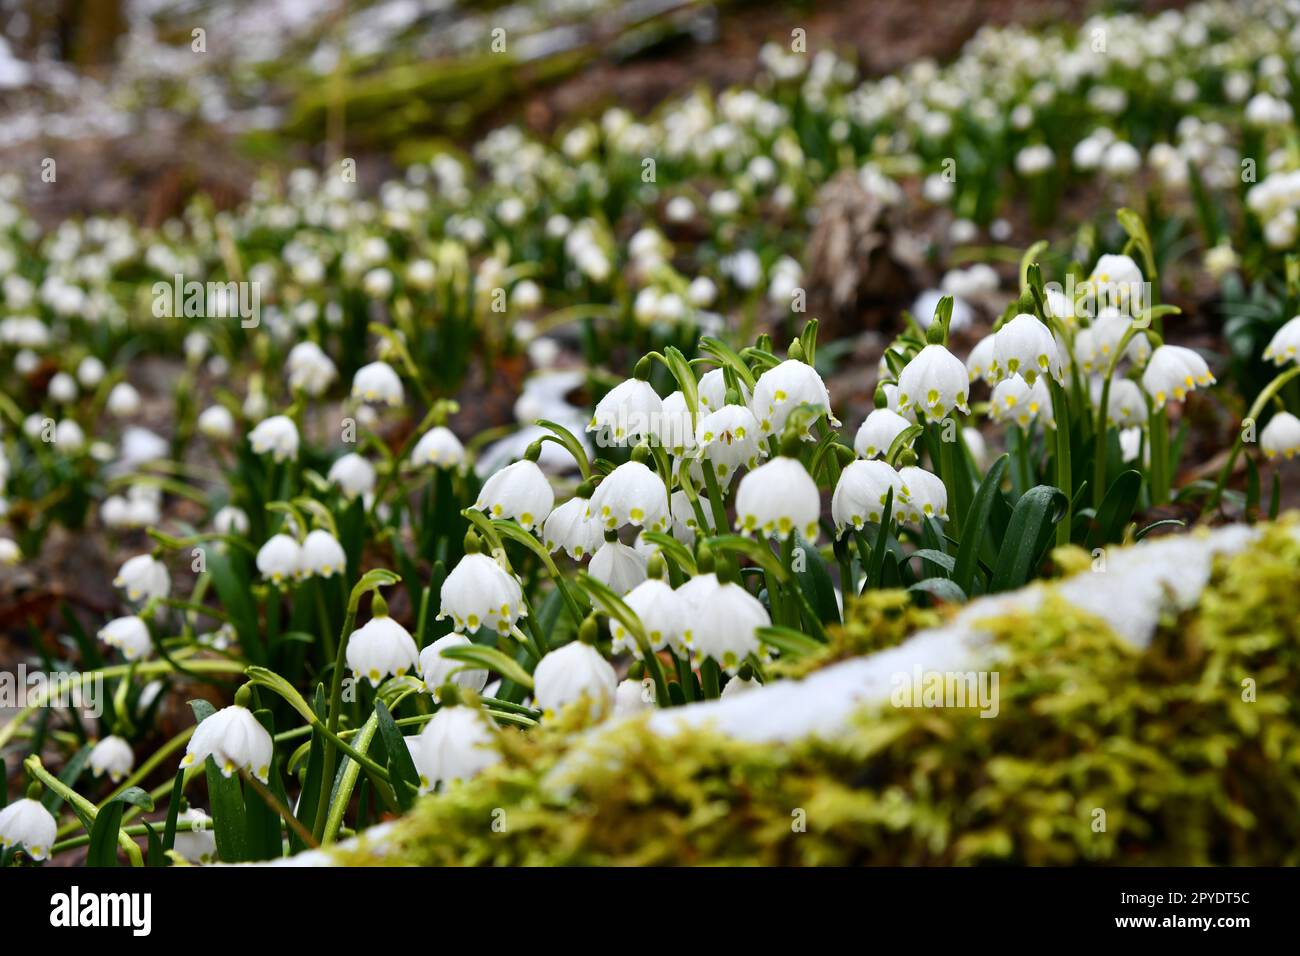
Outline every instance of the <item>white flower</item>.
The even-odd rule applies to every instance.
[[[588,570],[592,577],[608,586],[621,596],[631,591],[646,579],[647,558],[634,548],[617,541],[606,541],[596,552],[589,565]]]
[[[907,501],[900,507],[905,521],[919,527],[924,518],[936,518],[947,521],[947,490],[941,479],[932,473],[914,465],[899,469],[899,477],[908,492]]]
[[[451,618],[457,631],[473,631],[485,626],[491,626],[502,633],[508,632],[518,619],[526,614],[520,584],[490,556],[479,553],[471,553],[465,555],[444,581],[440,593],[441,605],[438,619]]]
[[[702,376],[697,387],[700,408],[705,412],[716,411],[726,403],[727,384],[725,374],[721,367],[709,371]],[[751,404],[752,397],[747,387],[740,382],[741,402],[747,405]]]
[[[77,379],[86,388],[95,388],[102,380],[106,373],[106,369],[103,362],[94,356],[85,356],[78,365],[76,372]]]
[[[684,610],[680,596],[664,580],[647,578],[625,595],[624,601],[640,621],[652,651],[660,651],[667,647],[679,647],[685,620]],[[640,658],[641,654],[635,638],[617,619],[610,618],[610,630],[613,638],[612,647],[615,652],[628,651]]]
[[[0,810],[0,850],[21,845],[32,860],[41,861],[47,858],[57,836],[57,822],[54,817],[39,801],[27,797],[17,800]]]
[[[98,633],[98,637],[107,645],[119,649],[128,661],[140,659],[148,655],[152,648],[152,643],[148,629],[144,621],[137,616],[131,615],[110,620]]]
[[[871,412],[858,430],[854,442],[854,449],[858,456],[868,459],[886,455],[899,435],[911,426],[911,422],[887,408],[878,408]]]
[[[1022,176],[1031,177],[1040,175],[1052,168],[1055,162],[1055,156],[1050,147],[1045,144],[1034,144],[1022,148],[1016,155],[1014,159],[1015,170]]]
[[[85,444],[84,432],[78,423],[71,419],[65,419],[58,422],[54,434],[55,444],[65,453],[72,454],[81,450]]]
[[[481,692],[488,682],[488,671],[480,668],[467,669],[465,662],[441,656],[444,649],[461,646],[472,646],[472,642],[462,634],[452,633],[439,638],[421,651],[419,655],[419,667],[426,689],[440,702],[442,686],[450,682],[459,687]]]
[[[1145,425],[1148,417],[1148,410],[1145,398],[1137,383],[1128,379],[1117,379],[1112,381],[1108,400],[1107,425],[1124,427]]]
[[[213,517],[213,527],[219,534],[238,535],[243,535],[248,532],[250,524],[247,514],[237,506],[228,505],[221,508]]]
[[[441,708],[425,726],[414,743],[410,743],[413,760],[420,775],[422,792],[430,792],[440,784],[470,779],[502,759],[499,753],[493,746],[494,731],[482,712],[476,708],[461,706]]]
[[[554,509],[545,521],[542,532],[542,541],[552,554],[562,547],[574,560],[581,560],[590,555],[604,543],[602,523],[588,514],[589,500],[581,497],[575,497]]]
[[[66,404],[75,401],[78,392],[76,383],[72,376],[64,372],[60,372],[51,377],[47,385],[47,393],[51,399],[62,404]]]
[[[299,432],[293,420],[283,414],[264,419],[249,433],[248,438],[253,451],[259,455],[270,452],[277,463],[297,458],[299,445]]]
[[[155,598],[165,598],[169,596],[171,583],[169,574],[165,565],[150,554],[134,556],[122,564],[113,582],[114,586],[124,589],[129,600],[134,601],[145,601]]]
[[[174,850],[190,863],[208,864],[216,861],[217,857],[215,834],[211,817],[198,808],[192,807],[177,815],[178,822],[191,824],[190,828],[186,829],[177,828],[174,841]]]
[[[376,470],[368,460],[356,453],[349,453],[342,456],[331,465],[327,477],[330,482],[338,485],[349,499],[367,495],[373,491],[376,483]]]
[[[637,680],[625,679],[616,687],[614,710],[615,717],[629,716],[653,709],[655,700],[653,682],[648,679]]]
[[[938,344],[928,344],[903,369],[899,377],[897,392],[897,410],[900,414],[909,409],[919,410],[932,420],[943,419],[953,408],[968,413],[967,399],[969,388],[969,375],[964,364],[943,346]]]
[[[1142,272],[1134,260],[1126,255],[1105,254],[1099,257],[1087,281],[1092,284],[1097,296],[1099,309],[1109,306],[1126,311],[1143,307],[1146,301]]]
[[[1142,387],[1153,400],[1153,407],[1158,410],[1164,407],[1170,396],[1179,401],[1198,386],[1209,386],[1216,381],[1205,361],[1195,352],[1182,346],[1162,345],[1153,352],[1142,377]]]
[[[891,515],[896,516],[904,514],[911,492],[893,467],[881,460],[857,460],[844,467],[832,497],[832,517],[839,537],[848,526],[860,531],[868,522],[879,523],[883,516],[883,507],[889,492],[893,492]]]
[[[1127,463],[1137,460],[1142,448],[1143,430],[1137,426],[1120,430],[1119,439],[1122,462]],[[1150,459],[1148,454],[1145,458]]]
[[[814,368],[805,362],[791,359],[785,361],[763,373],[757,381],[750,405],[764,436],[782,432],[791,413],[801,404],[810,404],[821,410],[833,427],[840,424],[831,411],[829,393],[823,381]],[[811,419],[803,434],[810,437]]]
[[[687,608],[688,623],[683,633],[683,642],[697,658],[713,659],[724,670],[732,674],[736,673],[749,655],[760,652],[761,644],[756,629],[771,625],[770,617],[760,601],[738,584],[709,582],[711,575],[692,579],[705,580],[704,584],[692,590]]]
[[[203,410],[198,416],[196,424],[198,431],[205,436],[216,441],[227,440],[234,435],[236,425],[233,414],[223,405],[212,405]]]
[[[1075,353],[1084,371],[1105,373],[1108,369],[1121,340],[1133,323],[1133,319],[1109,307],[1100,313],[1090,326],[1079,331],[1075,338]],[[1143,364],[1150,354],[1150,346],[1145,335],[1138,334],[1131,338],[1124,351],[1124,358],[1136,364]]]
[[[281,533],[273,536],[259,549],[256,558],[256,565],[260,574],[266,579],[277,585],[294,580],[301,576],[303,569],[303,561],[302,548],[293,536]]]
[[[97,777],[107,773],[113,783],[117,783],[130,773],[134,765],[134,755],[128,742],[119,736],[108,736],[96,744],[92,749],[89,756],[89,763],[93,773]]]
[[[1260,447],[1266,457],[1273,460],[1279,453],[1289,460],[1300,450],[1300,418],[1286,411],[1278,411],[1259,434]]]
[[[798,459],[782,455],[747,473],[741,481],[736,493],[736,509],[737,521],[742,534],[759,533],[783,539],[797,532],[810,542],[815,542],[818,536],[821,507],[820,493],[815,482]]]
[[[13,566],[17,564],[21,559],[21,551],[16,542],[7,537],[0,537],[0,567]]]
[[[391,406],[401,405],[404,401],[404,393],[401,380],[396,371],[384,361],[376,361],[359,368],[354,376],[352,388],[352,397],[361,399],[367,402],[385,403]]]
[[[526,529],[530,530],[541,525],[552,510],[554,503],[554,492],[547,478],[535,462],[526,459],[514,463],[498,471],[489,477],[481,489],[474,507],[487,513],[493,518],[514,518]]]
[[[185,767],[204,762],[210,755],[224,777],[230,778],[236,770],[246,769],[263,783],[267,782],[274,748],[271,735],[248,709],[239,705],[231,705],[215,712],[199,723],[188,744],[180,766]]]
[[[618,682],[614,669],[595,648],[580,641],[574,641],[545,655],[533,672],[535,705],[542,711],[544,719],[551,719],[566,706],[587,698],[593,716],[599,716],[612,706]]]
[[[660,445],[678,457],[689,455],[696,447],[694,431],[691,416],[681,390],[674,392],[664,399],[658,427],[653,436]]]
[[[443,426],[436,426],[422,436],[411,453],[411,464],[417,467],[428,465],[443,468],[457,467],[465,462],[465,451],[463,445],[451,430]]]
[[[587,515],[598,520],[608,531],[630,524],[656,532],[666,530],[669,516],[669,504],[667,487],[657,473],[645,465],[635,460],[620,465],[600,482],[589,501]]]
[[[966,364],[969,380],[973,382],[979,379],[991,384],[996,380],[996,375],[994,357],[994,345],[995,335],[988,335],[981,339],[972,350],[967,360]]]
[[[352,633],[348,639],[346,654],[347,664],[355,677],[367,679],[375,687],[382,678],[389,675],[400,676],[419,668],[419,653],[412,635],[400,624],[384,612]]]
[[[999,382],[994,388],[990,402],[990,413],[995,420],[1001,422],[1013,421],[1022,428],[1027,428],[1036,418],[1046,427],[1052,426],[1054,420],[1049,394],[1043,377],[1039,377],[1033,386],[1028,385],[1019,375],[1013,375]]]
[[[993,358],[999,378],[1019,374],[1031,385],[1035,383],[1039,374],[1049,374],[1059,382],[1063,381],[1063,369],[1057,343],[1050,329],[1036,317],[1021,312],[995,332]]]
[[[735,473],[738,466],[743,465],[752,469],[757,465],[761,450],[758,424],[749,408],[738,405],[727,405],[701,419],[696,430],[696,443],[701,453],[713,464],[718,477],[729,480]]]
[[[299,554],[299,568],[302,575],[329,578],[346,570],[346,555],[339,541],[326,530],[316,529],[309,533],[303,541]]]
[[[1288,321],[1276,332],[1263,352],[1263,358],[1280,366],[1289,361],[1295,360],[1300,343],[1300,314]]]
[[[109,413],[115,417],[122,418],[137,414],[142,404],[141,398],[137,390],[127,382],[119,382],[110,391],[106,403],[106,407]]]
[[[641,439],[653,435],[663,414],[663,402],[648,382],[633,377],[621,383],[606,394],[596,406],[591,420],[586,428],[587,432],[600,432],[613,442],[620,444]]]
[[[295,390],[301,390],[310,396],[317,397],[323,394],[337,377],[337,369],[334,363],[316,342],[303,341],[296,344],[290,351],[286,360],[290,387]]]

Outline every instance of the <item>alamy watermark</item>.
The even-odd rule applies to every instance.
[[[22,709],[31,706],[80,710],[85,718],[98,718],[104,713],[104,684],[102,674],[58,671],[53,672],[29,671],[25,664],[19,663],[15,672],[0,672],[0,707]]]
[[[937,708],[978,709],[980,718],[995,718],[999,712],[999,673],[995,671],[943,671],[925,670],[918,664],[909,672],[901,671],[891,675],[890,704],[897,708]]]
[[[260,323],[260,282],[254,281],[200,282],[196,280],[185,281],[182,273],[175,273],[172,282],[158,281],[152,285],[153,298],[152,313],[157,318],[239,318],[242,328],[256,328]]]

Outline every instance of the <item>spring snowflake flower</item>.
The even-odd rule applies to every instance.
[[[146,624],[139,616],[129,615],[110,620],[98,633],[98,637],[107,645],[118,649],[128,661],[141,659],[148,655],[152,649],[152,641]]]
[[[440,785],[472,778],[499,761],[502,757],[493,745],[495,733],[479,708],[464,706],[450,706],[440,709],[426,725],[411,746],[412,756],[421,780],[421,792],[430,792]]]
[[[753,679],[746,679],[738,676],[729,680],[722,690],[720,696],[722,699],[726,699],[737,696],[762,687],[761,683]]]
[[[574,560],[580,560],[593,554],[604,542],[602,522],[588,514],[589,499],[581,497],[575,497],[554,509],[545,521],[542,532],[542,541],[551,553],[563,548]]]
[[[289,352],[286,361],[290,388],[294,390],[300,390],[313,397],[319,397],[333,384],[338,374],[335,364],[316,342],[303,341],[296,344]]]
[[[645,679],[641,680],[625,679],[619,683],[615,692],[614,715],[618,717],[629,716],[653,709],[655,700],[652,680]]]
[[[21,559],[21,551],[16,542],[7,537],[0,537],[0,567],[15,566]]]
[[[791,413],[800,405],[809,404],[818,408],[832,426],[838,427],[840,423],[833,415],[830,405],[829,393],[822,379],[811,365],[799,360],[789,359],[766,371],[757,381],[751,402],[751,408],[758,422],[763,436],[782,432]],[[814,422],[810,421],[803,437],[811,437],[810,430]]]
[[[605,541],[595,553],[590,562],[588,570],[592,577],[608,586],[621,596],[631,591],[646,579],[647,558],[634,548],[616,541]]]
[[[944,418],[955,408],[963,412],[969,412],[967,401],[969,386],[969,376],[965,365],[943,346],[938,344],[928,344],[902,369],[897,386],[897,412],[902,415],[908,410],[923,412],[931,421]]]
[[[1105,254],[1099,257],[1087,281],[1091,284],[1097,296],[1100,309],[1109,306],[1125,311],[1143,307],[1145,300],[1143,289],[1143,276],[1140,268],[1132,258],[1126,255]]]
[[[102,381],[107,371],[103,362],[94,356],[87,356],[80,361],[77,367],[76,374],[77,379],[84,388],[93,389]]]
[[[660,476],[646,465],[634,460],[620,465],[600,482],[589,500],[587,516],[600,521],[606,530],[615,530],[628,524],[654,531],[666,530],[669,517],[669,503],[667,487]]]
[[[229,440],[234,434],[236,426],[234,415],[223,405],[213,405],[206,408],[199,415],[196,422],[196,426],[199,432],[210,439],[217,441]]]
[[[178,822],[192,824],[189,829],[177,829],[174,842],[174,850],[190,863],[207,864],[217,861],[216,842],[212,819],[200,809],[192,807],[177,815]]]
[[[260,574],[266,579],[277,585],[295,580],[301,576],[303,571],[303,559],[302,548],[294,536],[282,533],[272,536],[259,550],[256,557],[256,565]]]
[[[525,459],[507,466],[490,476],[482,487],[474,507],[485,512],[492,518],[514,518],[527,530],[541,526],[552,510],[554,503],[554,492],[548,480],[536,462]]]
[[[1274,459],[1280,454],[1288,460],[1294,457],[1300,449],[1300,418],[1286,411],[1280,411],[1275,414],[1261,432],[1259,436],[1260,447],[1267,459]]]
[[[612,705],[618,682],[614,669],[595,648],[581,641],[574,641],[545,655],[533,672],[535,705],[542,711],[543,719],[551,719],[567,705],[587,699],[593,716],[598,716],[608,711]]]
[[[659,426],[652,437],[663,447],[674,455],[681,457],[692,454],[696,448],[695,432],[690,413],[681,390],[674,392],[663,400]]]
[[[652,651],[659,651],[668,647],[679,648],[685,617],[681,599],[668,583],[656,578],[647,578],[628,593],[623,600],[640,621]],[[611,618],[610,629],[613,640],[612,647],[615,652],[628,651],[640,658],[640,651],[634,636],[616,619]]]
[[[357,679],[365,678],[376,687],[383,677],[391,675],[399,677],[419,667],[419,653],[413,637],[402,625],[387,615],[385,608],[381,606],[380,613],[349,636],[346,652],[347,665]]]
[[[1288,321],[1276,332],[1263,352],[1263,358],[1280,366],[1289,361],[1294,361],[1300,348],[1300,314]]]
[[[404,393],[401,380],[396,371],[384,361],[376,361],[359,368],[354,376],[351,397],[369,402],[398,406],[404,404]]]
[[[994,347],[995,335],[988,335],[981,339],[972,350],[966,362],[966,367],[970,381],[982,380],[990,384],[996,381],[996,375],[994,357]]]
[[[127,382],[120,382],[110,390],[106,403],[106,409],[113,417],[124,418],[132,416],[138,413],[142,405],[142,401],[138,391]]]
[[[170,576],[165,565],[150,554],[134,556],[122,564],[113,582],[114,586],[124,590],[128,599],[134,602],[145,601],[156,598],[165,598],[169,596],[171,584]]]
[[[872,410],[857,432],[854,442],[854,450],[859,457],[869,459],[885,456],[898,436],[912,425],[909,421],[896,413],[886,408]]]
[[[737,583],[718,583],[710,589],[707,585],[691,597],[695,599],[688,605],[689,625],[683,632],[683,641],[697,658],[714,660],[726,673],[735,674],[749,655],[759,653],[762,647],[756,630],[771,625],[770,616],[760,601]]]
[[[92,749],[89,756],[89,763],[93,773],[97,777],[107,773],[112,783],[118,783],[130,773],[134,765],[134,755],[128,742],[119,736],[108,736],[97,743]]]
[[[1145,397],[1139,385],[1130,379],[1116,379],[1111,382],[1107,411],[1107,425],[1121,427],[1144,426],[1148,418],[1148,410]],[[1098,387],[1096,401],[1100,401],[1100,391]]]
[[[202,762],[211,756],[222,775],[228,779],[238,770],[247,770],[262,783],[267,783],[274,748],[271,735],[248,709],[239,705],[232,705],[216,711],[198,724],[187,746],[181,766],[186,767]]]
[[[85,445],[85,435],[79,424],[71,419],[63,419],[57,423],[54,434],[55,444],[60,450],[67,454],[74,454],[80,451]]]
[[[746,474],[737,489],[736,498],[737,523],[742,534],[758,533],[783,540],[796,532],[810,542],[815,542],[818,536],[821,507],[820,493],[815,482],[798,459],[782,455]]]
[[[1216,380],[1204,360],[1195,352],[1182,346],[1162,345],[1153,352],[1142,376],[1142,388],[1152,399],[1155,410],[1163,408],[1169,398],[1181,401],[1196,387],[1212,385]]]
[[[436,426],[422,436],[411,453],[411,464],[416,467],[430,465],[441,468],[450,468],[462,465],[465,460],[465,449],[460,441],[451,430],[443,426]]]
[[[1132,319],[1111,307],[1101,312],[1089,327],[1080,330],[1075,337],[1074,347],[1080,366],[1084,371],[1103,373],[1107,371],[1121,340],[1133,323]],[[1145,335],[1135,335],[1129,342],[1124,351],[1124,359],[1138,365],[1144,363],[1151,353],[1150,345]]]
[[[663,414],[663,402],[648,382],[633,377],[621,383],[606,394],[596,406],[592,417],[586,428],[586,432],[599,432],[618,445],[652,436]]]
[[[67,404],[76,400],[78,392],[76,383],[72,376],[64,372],[60,372],[52,376],[47,386],[47,393],[52,400],[61,404]]]
[[[213,518],[213,529],[220,534],[242,536],[248,532],[250,524],[247,514],[239,507],[232,505],[226,505],[217,511]]]
[[[470,553],[465,555],[444,581],[440,593],[441,604],[438,619],[451,618],[456,631],[472,631],[489,626],[504,634],[526,613],[521,588],[516,578],[500,566],[493,558],[481,553]]]
[[[759,426],[752,413],[748,408],[738,405],[727,405],[701,419],[696,430],[696,443],[701,453],[712,462],[719,477],[729,480],[741,465],[751,469],[755,468],[760,457]]]
[[[891,514],[895,516],[902,514],[910,498],[910,491],[898,472],[886,462],[879,460],[860,460],[849,463],[842,471],[832,497],[832,515],[838,537],[849,527],[860,530],[869,522],[879,523],[882,518],[885,500],[891,490],[893,494]]]
[[[330,482],[338,485],[349,499],[370,494],[374,490],[376,482],[376,468],[366,459],[357,453],[349,453],[342,456],[331,465],[327,477]]]
[[[1063,381],[1063,369],[1057,343],[1050,329],[1036,317],[1025,313],[1020,313],[1000,328],[994,335],[993,359],[999,378],[1019,374],[1032,386],[1040,374],[1049,374],[1059,382]]]
[[[1046,427],[1050,427],[1054,421],[1049,393],[1044,378],[1040,376],[1031,387],[1018,375],[1013,375],[999,382],[994,388],[990,402],[990,413],[995,420],[1001,422],[1014,422],[1022,428],[1027,428],[1033,420],[1037,420]]]
[[[459,687],[481,692],[487,683],[489,675],[487,670],[479,668],[466,669],[465,662],[441,656],[444,649],[461,646],[472,646],[472,642],[462,634],[452,633],[437,639],[421,651],[419,657],[419,668],[425,687],[437,701],[441,701],[441,687],[450,682]]]
[[[24,798],[17,800],[0,810],[0,848],[5,850],[21,845],[32,860],[39,861],[46,860],[57,836],[57,821],[39,800]]]
[[[260,455],[270,452],[277,463],[297,459],[299,445],[299,435],[297,427],[291,418],[283,415],[277,415],[263,420],[249,433],[248,438],[253,451]]]
[[[899,478],[908,492],[906,500],[901,506],[901,512],[906,522],[919,527],[924,518],[935,518],[947,521],[947,490],[941,478],[917,466],[908,466],[899,470]]]
[[[304,576],[314,576],[329,578],[346,570],[347,561],[345,552],[340,542],[326,530],[317,529],[310,532],[303,541],[299,556],[300,573]]]
[[[703,412],[708,413],[720,409],[726,402],[727,383],[724,371],[720,367],[711,370],[703,375],[698,382],[697,389],[700,407]],[[752,397],[747,387],[741,381],[740,386],[741,393],[740,397],[743,404],[750,405],[752,401]]]

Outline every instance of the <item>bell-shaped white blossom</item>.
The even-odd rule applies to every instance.
[[[1153,352],[1142,375],[1142,388],[1151,397],[1156,410],[1162,409],[1170,398],[1180,401],[1184,400],[1187,394],[1199,386],[1204,387],[1212,384],[1216,381],[1202,357],[1189,348],[1171,345],[1162,345]]]
[[[277,415],[263,420],[249,433],[248,437],[250,445],[255,453],[260,455],[270,453],[276,462],[297,459],[299,445],[299,435],[297,427],[291,418],[283,415]]]
[[[1121,340],[1133,323],[1133,319],[1111,308],[1099,316],[1089,327],[1079,330],[1075,337],[1074,348],[1080,367],[1087,372],[1106,373],[1110,367]],[[1138,334],[1133,336],[1125,347],[1123,359],[1140,366],[1149,357],[1151,349],[1145,335]]]
[[[554,492],[546,476],[535,462],[525,459],[506,466],[489,477],[480,491],[474,507],[487,513],[491,518],[514,518],[523,527],[529,530],[541,526],[552,510],[554,503]]]
[[[966,362],[966,367],[970,382],[981,380],[991,384],[997,380],[994,356],[995,335],[988,335],[981,339],[971,351]]]
[[[296,580],[303,574],[303,561],[302,548],[297,539],[290,535],[281,533],[273,536],[260,548],[256,556],[256,565],[263,578],[277,585]]]
[[[963,412],[968,412],[969,377],[965,365],[943,346],[938,344],[928,344],[900,372],[897,388],[897,410],[901,415],[907,410],[923,413],[928,419],[936,421],[945,417],[955,408]]]
[[[994,335],[993,359],[999,378],[1019,374],[1032,386],[1040,374],[1050,375],[1060,383],[1063,379],[1063,367],[1057,343],[1050,329],[1035,316],[1021,312],[1001,327]]]
[[[1105,254],[1100,256],[1088,279],[1097,298],[1099,309],[1109,306],[1125,311],[1136,311],[1144,308],[1147,302],[1142,272],[1134,260],[1127,255]]]
[[[123,589],[128,599],[134,602],[146,601],[156,598],[167,598],[170,594],[171,580],[166,566],[159,560],[148,554],[131,557],[122,564],[113,582],[114,586]]]
[[[600,522],[605,529],[614,530],[628,524],[654,531],[666,530],[669,518],[669,503],[667,487],[658,473],[638,461],[630,461],[619,466],[601,481],[589,501],[587,514]]]
[[[337,369],[334,363],[324,351],[315,342],[303,341],[296,344],[290,351],[286,360],[290,387],[295,390],[300,390],[313,397],[320,397],[337,378]]]
[[[127,382],[120,382],[111,389],[106,401],[106,410],[115,417],[122,418],[133,416],[138,413],[142,404],[142,400],[137,390]]]
[[[1054,421],[1049,394],[1044,377],[1039,376],[1032,386],[1017,374],[1002,380],[994,387],[990,402],[990,414],[997,422],[1013,422],[1025,429],[1036,420],[1045,427],[1050,427]]]
[[[779,433],[783,430],[791,413],[801,405],[810,404],[821,410],[832,426],[840,425],[831,410],[829,392],[820,376],[812,366],[802,361],[792,359],[785,361],[763,373],[757,381],[751,402],[751,407],[763,436]],[[813,421],[809,421],[803,435],[810,437]]]
[[[648,382],[633,377],[621,383],[611,390],[598,402],[586,430],[590,432],[600,432],[608,440],[618,444],[636,441],[654,435],[663,413],[663,402]]]
[[[216,862],[218,858],[216,847],[215,831],[211,817],[195,806],[177,815],[178,822],[192,825],[186,829],[177,828],[174,842],[174,850],[187,861],[193,864],[207,864]]]
[[[653,709],[655,704],[654,686],[652,681],[648,679],[637,680],[625,679],[616,687],[614,713],[616,717],[630,716]]]
[[[241,536],[248,532],[250,524],[247,514],[239,507],[232,505],[226,505],[217,511],[213,518],[213,528],[218,534]]]
[[[736,493],[736,512],[738,526],[742,534],[758,533],[782,539],[797,532],[810,542],[815,542],[818,536],[821,507],[820,493],[815,482],[798,459],[782,455],[747,473],[742,479]]]
[[[1285,323],[1273,336],[1263,352],[1263,358],[1278,365],[1295,360],[1300,349],[1300,314]]]
[[[633,547],[623,544],[618,541],[605,541],[591,559],[588,570],[592,577],[608,586],[618,594],[623,595],[631,591],[646,579],[647,558]]]
[[[422,436],[411,453],[411,462],[414,467],[432,466],[440,468],[450,468],[462,465],[465,460],[465,450],[461,442],[452,431],[444,426],[435,426]]]
[[[352,387],[352,397],[368,402],[398,406],[404,404],[404,392],[402,382],[396,371],[387,362],[375,361],[359,368],[354,375]]]
[[[386,614],[380,614],[353,632],[348,639],[346,654],[347,665],[357,679],[365,678],[373,685],[378,685],[384,676],[401,676],[419,667],[419,653],[413,637],[402,625]]]
[[[346,572],[347,558],[341,543],[328,531],[321,529],[315,529],[308,534],[301,545],[299,560],[300,573],[304,576],[314,576],[326,578]]]
[[[612,706],[618,682],[615,670],[595,648],[578,640],[545,654],[534,670],[534,702],[543,713],[543,719],[551,719],[566,706],[586,699],[593,715],[598,716],[607,712]]]
[[[1259,442],[1261,450],[1269,460],[1281,455],[1289,461],[1300,451],[1300,418],[1286,411],[1278,411],[1260,433]]]
[[[196,419],[196,427],[199,432],[206,437],[215,441],[225,441],[233,437],[236,426],[233,414],[224,405],[211,405],[203,410]]]
[[[689,622],[684,631],[683,641],[698,659],[712,659],[726,672],[735,674],[748,656],[761,652],[761,644],[757,629],[771,625],[770,616],[760,601],[736,583],[719,583],[710,589],[704,589],[704,600],[695,600],[688,606]]]
[[[683,394],[679,389],[663,400],[661,413],[653,437],[658,444],[677,456],[687,456],[695,450],[695,428]]]
[[[128,742],[119,736],[111,735],[101,740],[92,748],[88,759],[93,774],[97,777],[107,774],[113,783],[119,782],[130,773],[134,765],[134,754]]]
[[[911,426],[911,422],[887,408],[879,408],[872,411],[860,427],[854,441],[855,452],[860,458],[870,459],[884,456],[888,453],[897,437]]]
[[[263,783],[267,783],[274,747],[271,735],[248,709],[236,704],[217,710],[199,723],[188,744],[180,766],[186,767],[205,761],[210,755],[223,776],[229,778],[237,771],[246,770]]]
[[[907,499],[901,506],[901,514],[905,522],[919,527],[925,518],[935,518],[947,521],[947,490],[942,480],[936,475],[917,466],[907,466],[899,470],[899,477],[908,492]]]
[[[1145,426],[1148,418],[1148,409],[1145,397],[1139,385],[1130,379],[1114,379],[1111,383],[1107,406],[1107,425],[1120,427]],[[1100,402],[1099,392],[1095,401]]]
[[[839,537],[849,528],[860,530],[868,523],[878,523],[882,520],[885,501],[892,489],[891,515],[896,517],[904,513],[910,498],[910,491],[898,472],[883,460],[857,460],[844,467],[832,496],[832,517]]]
[[[99,630],[98,636],[106,645],[118,649],[128,661],[138,660],[147,656],[152,649],[152,641],[146,624],[139,616],[129,615],[111,620]]]
[[[717,410],[726,404],[727,383],[724,369],[716,368],[702,375],[697,385],[697,391],[701,413],[707,414]],[[742,403],[748,406],[752,404],[752,397],[747,387],[741,381],[740,386],[740,398]]]
[[[753,414],[748,408],[738,405],[726,405],[702,418],[696,429],[696,443],[699,450],[713,465],[717,476],[728,481],[742,465],[751,469],[756,468],[761,452],[759,428]]]
[[[441,605],[438,620],[450,617],[457,631],[475,631],[482,627],[491,627],[504,634],[526,613],[521,588],[517,579],[491,557],[480,553],[471,553],[464,556],[443,582],[440,595]]]
[[[592,555],[604,542],[603,527],[600,520],[589,515],[589,499],[574,497],[554,509],[545,521],[542,532],[542,541],[552,554],[561,548],[575,560],[581,560]]]
[[[41,861],[47,859],[57,836],[57,821],[39,800],[23,798],[14,801],[0,810],[0,849],[6,850],[20,845],[32,860]]]
[[[421,651],[419,657],[420,672],[426,689],[431,693],[436,701],[441,701],[441,687],[449,682],[459,687],[481,692],[488,682],[488,671],[481,668],[468,668],[465,662],[442,656],[444,649],[462,646],[472,646],[472,642],[462,634],[452,633],[437,639]]]
[[[653,651],[680,647],[681,636],[685,621],[684,608],[680,597],[665,580],[647,578],[628,593],[623,600],[640,621],[648,642]],[[628,651],[640,657],[640,650],[635,638],[616,618],[611,618],[610,629],[613,640],[612,647],[615,652]]]
[[[410,748],[420,779],[422,792],[431,792],[440,785],[471,779],[500,760],[501,756],[494,746],[495,733],[490,722],[479,708],[464,706],[442,707],[425,726]]]
[[[354,498],[364,496],[373,492],[376,482],[376,471],[374,465],[357,453],[349,453],[342,456],[331,465],[327,477],[330,482],[339,486],[347,498]]]

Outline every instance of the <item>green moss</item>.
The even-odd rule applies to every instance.
[[[1165,623],[1149,651],[1138,653],[1119,640],[1097,619],[1051,596],[1035,613],[1004,616],[988,623],[1006,653],[999,663],[1000,714],[984,720],[973,710],[882,709],[861,715],[849,732],[834,740],[771,747],[740,743],[706,732],[664,740],[635,722],[594,738],[574,761],[573,738],[563,730],[506,734],[503,763],[476,780],[425,800],[395,828],[382,858],[361,849],[342,854],[343,861],[426,864],[963,864],[987,862],[1042,864],[1294,864],[1300,861],[1300,654],[1300,548],[1289,521],[1244,554],[1219,562],[1197,610]]]

